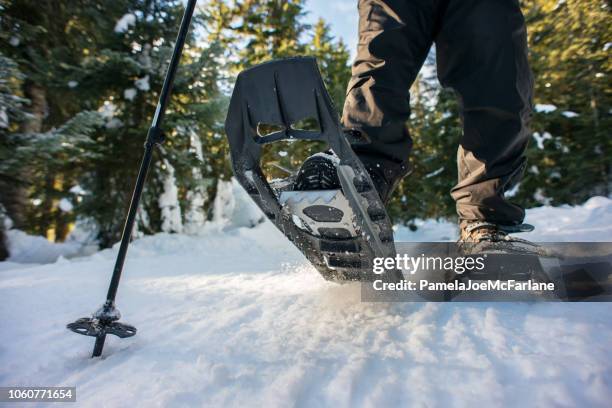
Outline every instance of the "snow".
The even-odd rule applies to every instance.
[[[514,236],[541,242],[599,242],[610,241],[612,237],[612,199],[603,197],[593,197],[580,206],[562,206],[558,207],[546,206],[528,209],[526,213],[525,222],[536,227],[535,231],[528,233],[514,234]],[[454,240],[458,239],[458,229],[455,223],[446,221],[424,220],[416,220],[414,224],[418,227],[416,231],[411,231],[408,227],[402,226],[395,227],[395,237],[396,241],[419,242],[433,242]]]
[[[255,226],[263,221],[265,217],[261,211],[252,201],[246,192],[240,185],[234,177],[229,181],[218,180],[217,191],[213,205],[213,222],[225,228],[247,227],[251,227]]]
[[[545,195],[542,188],[537,188],[534,194],[533,195],[534,200],[535,200],[540,203],[545,205],[549,205],[551,201],[551,199],[545,196]]]
[[[424,178],[429,178],[434,177],[438,175],[444,171],[445,169],[445,167],[444,166],[437,169],[436,170],[425,175]]]
[[[10,255],[8,261],[19,263],[28,263],[43,264],[56,262],[59,258],[67,258],[77,256],[81,254],[82,245],[76,242],[58,243],[51,243],[46,238],[39,236],[31,236],[20,230],[12,229],[5,232],[8,244],[8,250]]]
[[[71,201],[66,198],[62,198],[59,202],[58,205],[59,209],[63,212],[69,212],[73,210],[73,205]]]
[[[142,91],[148,91],[150,88],[149,79],[149,75],[144,76],[144,77],[134,81],[134,83],[135,87]]]
[[[544,141],[552,139],[552,135],[550,133],[546,132],[545,131],[542,135],[538,132],[534,132],[533,135],[532,135],[536,142],[538,149],[543,150],[544,148]]]
[[[105,127],[108,129],[115,129],[120,127],[123,126],[123,122],[118,118],[116,117],[112,117],[105,125]]]
[[[103,359],[88,359],[94,340],[67,332],[65,324],[94,311],[103,300],[118,246],[87,257],[36,266],[0,262],[0,322],[0,383],[14,385],[76,385],[79,406],[441,406],[574,406],[607,407],[612,396],[612,309],[609,303],[361,303],[359,285],[338,285],[326,282],[268,221],[253,228],[228,228],[227,224],[207,223],[201,235],[159,234],[135,240],[130,248],[117,301],[125,322],[136,325],[140,332],[131,339],[107,338]],[[580,206],[544,207],[527,210],[527,221],[537,225],[530,238],[550,240],[609,240],[612,236],[612,199],[596,196]],[[404,239],[454,239],[457,230],[452,223],[422,221],[416,233],[399,226],[397,236]]]
[[[0,128],[8,128],[9,124],[9,120],[6,108],[4,107],[0,107]]]
[[[208,195],[204,183],[202,172],[199,166],[192,167],[192,179],[195,185],[186,193],[187,209],[185,219],[184,232],[188,234],[198,234],[202,229],[206,220],[206,215],[204,210],[204,206],[208,198]],[[188,131],[190,139],[190,147],[200,161],[204,160],[202,144],[199,134],[194,128]]]
[[[81,187],[81,186],[77,184],[70,188],[69,192],[76,195],[84,195],[88,193]]]
[[[129,88],[124,90],[124,98],[131,101],[134,99],[137,94],[137,90],[134,88]]]
[[[117,112],[117,107],[112,101],[108,100],[103,102],[103,104],[98,110],[102,117],[109,120],[115,116]]]
[[[554,105],[550,104],[536,104],[535,107],[535,111],[539,113],[549,113],[553,112],[558,108]]]
[[[520,183],[516,183],[513,187],[506,191],[505,190],[504,196],[507,198],[511,198],[517,195],[519,191],[521,183],[519,182]]]
[[[563,114],[562,115],[568,118],[574,118],[579,116],[579,114],[575,112],[571,111],[565,111],[561,113]]]
[[[167,174],[166,175],[163,182],[163,193],[159,196],[158,203],[161,213],[162,224],[161,229],[163,232],[174,233],[178,233],[182,232],[182,218],[180,205],[178,197],[178,189],[176,184],[175,171],[173,166],[164,158],[164,166]]]
[[[118,20],[114,28],[114,32],[118,33],[122,33],[128,30],[130,26],[131,26],[135,25],[136,21],[136,17],[135,15],[130,13],[126,13]]]

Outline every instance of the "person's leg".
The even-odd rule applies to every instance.
[[[394,184],[407,172],[407,161],[412,145],[406,126],[410,113],[410,103],[409,89],[422,66],[432,42],[437,1],[427,0],[359,0],[359,38],[357,55],[352,67],[352,77],[348,85],[347,96],[343,112],[342,123],[346,128],[355,129],[367,135],[372,143],[365,145],[354,145],[354,149],[374,178],[384,178],[373,182],[383,186],[379,191],[385,200],[393,188]]]
[[[524,209],[504,198],[504,192],[511,188],[521,177],[525,166],[525,151],[529,135],[527,124],[530,116],[533,81],[527,59],[527,45],[525,23],[517,0],[449,0],[441,19],[441,29],[435,39],[436,43],[439,79],[442,85],[451,87],[457,92],[460,100],[464,131],[458,152],[459,182],[450,192],[457,204],[457,212],[462,221],[485,221],[505,225],[518,225],[524,220]]]

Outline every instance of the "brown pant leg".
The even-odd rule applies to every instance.
[[[517,0],[449,0],[441,18],[441,30],[436,38],[438,74],[441,83],[454,89],[460,100],[464,130],[458,153],[459,182],[450,193],[456,201],[459,218],[469,220],[484,220],[511,225],[521,223],[524,218],[524,209],[504,198],[504,192],[511,188],[521,177],[525,166],[525,150],[529,136],[528,121],[531,111],[533,81],[527,59],[527,47],[525,23]]]

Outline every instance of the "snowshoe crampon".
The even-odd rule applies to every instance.
[[[314,58],[300,57],[265,63],[243,71],[238,76],[232,96],[225,125],[231,153],[232,166],[236,178],[264,213],[296,246],[326,279],[336,281],[370,281],[376,279],[396,281],[402,278],[401,273],[392,271],[380,276],[372,274],[372,264],[375,257],[395,257],[392,225],[369,175],[354,152],[342,129],[336,112],[324,85]],[[319,141],[325,143],[335,156],[340,188],[335,190],[295,191],[292,176],[278,180],[268,180],[261,168],[262,153],[264,145],[285,140]],[[306,130],[299,124],[312,123]]]

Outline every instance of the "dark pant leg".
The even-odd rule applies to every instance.
[[[406,164],[412,145],[406,126],[410,113],[409,100],[409,89],[423,64],[432,43],[436,0],[359,0],[359,38],[357,55],[352,68],[352,77],[349,83],[343,113],[342,122],[345,127],[358,129],[368,135],[372,143],[366,146],[354,146],[357,153],[363,160]]]
[[[521,178],[525,165],[525,151],[529,134],[527,125],[530,114],[533,82],[527,59],[527,47],[525,23],[517,0],[449,0],[441,18],[441,29],[435,39],[436,43],[439,79],[442,85],[451,87],[459,94],[464,130],[458,153],[459,182],[450,192],[457,204],[457,212],[462,220],[484,220],[505,224],[519,224],[524,218],[524,209],[504,198],[504,192],[510,188]]]

